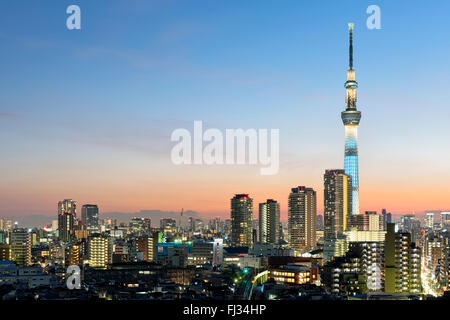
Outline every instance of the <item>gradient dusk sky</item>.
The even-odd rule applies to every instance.
[[[345,105],[345,83],[348,64],[348,22],[355,22],[355,66],[358,84],[358,108],[363,112],[359,130],[360,182],[361,211],[386,209],[396,214],[450,209],[450,40],[450,1],[299,1],[150,0],[10,1],[0,2],[0,136],[1,156],[0,179],[0,216],[56,215],[57,202],[68,197],[79,203],[98,203],[101,212],[134,212],[147,209],[178,211],[182,208],[197,211],[204,217],[214,216],[229,217],[230,200],[235,193],[249,193],[254,200],[254,216],[257,217],[257,204],[270,197],[281,202],[282,218],[286,218],[288,193],[292,187],[302,185],[313,187],[318,193],[318,213],[323,211],[323,174],[326,169],[343,168],[344,146],[344,128],[339,115]],[[170,134],[177,128],[193,129],[193,120],[203,120],[205,128],[280,128],[280,173],[272,176],[260,176],[259,166],[177,166],[171,163],[170,150],[176,144],[170,141]],[[67,30],[66,25],[66,7],[72,4],[81,6],[82,30]],[[381,30],[368,30],[366,8],[373,3],[381,7]]]

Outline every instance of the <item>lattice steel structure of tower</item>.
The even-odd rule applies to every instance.
[[[356,92],[358,85],[355,79],[355,70],[353,70],[353,32],[354,24],[349,22],[349,36],[350,40],[349,51],[349,69],[347,72],[347,80],[345,84],[346,92],[346,110],[341,113],[341,117],[345,127],[345,149],[344,166],[345,174],[352,176],[352,215],[359,214],[359,183],[358,148],[357,133],[358,127],[361,117],[361,112],[357,110],[356,102],[357,100],[357,94]]]

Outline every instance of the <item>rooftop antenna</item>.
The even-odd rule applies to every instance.
[[[350,42],[349,49],[349,62],[350,70],[354,69],[353,68],[353,35],[354,23],[348,23],[349,31],[349,38]]]

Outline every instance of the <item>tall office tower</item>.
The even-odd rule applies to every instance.
[[[189,223],[190,227],[190,230],[193,232],[199,232],[202,224],[202,221],[199,219],[195,219],[197,218],[190,217]]]
[[[418,221],[414,215],[413,215],[407,214],[409,215],[402,215],[400,219],[400,229],[403,231],[410,231],[417,226],[420,226],[420,221]]]
[[[248,196],[248,194],[236,194],[231,200],[231,245],[234,246],[251,247],[253,243],[253,199]]]
[[[357,135],[358,127],[361,117],[361,112],[357,110],[356,102],[357,100],[357,95],[356,90],[358,85],[355,79],[355,71],[353,68],[353,23],[349,23],[350,44],[349,51],[349,69],[347,72],[347,80],[345,84],[346,92],[346,110],[341,113],[341,117],[345,127],[345,153],[344,164],[345,174],[352,176],[352,214],[354,215],[359,214],[359,176]]]
[[[382,213],[383,219],[384,228],[386,231],[386,227],[387,223],[392,223],[392,217],[391,213],[387,213],[386,209],[382,209]]]
[[[202,232],[204,228],[204,224],[202,219],[195,219],[194,222],[194,231],[197,232]]]
[[[14,228],[11,233],[11,257],[14,262],[20,267],[27,266],[31,265],[31,239],[30,235],[26,229],[22,228]]]
[[[347,175],[344,170],[340,169],[334,170],[326,170],[324,176],[324,239],[327,240],[334,236],[347,230],[348,217],[352,215],[352,180],[351,176]]]
[[[211,230],[215,233],[219,233],[220,231],[220,218],[218,217],[215,218],[210,220],[209,222],[209,226],[210,230]]]
[[[129,232],[135,235],[139,236],[143,234],[144,232],[144,219],[139,217],[134,217],[130,220],[129,225]]]
[[[288,202],[288,225],[289,243],[291,248],[305,252],[312,249],[316,246],[316,192],[311,188],[307,188],[302,186],[291,189]]]
[[[58,225],[59,239],[64,242],[70,242],[73,238],[73,233],[76,215],[76,202],[70,199],[66,199],[58,202]]]
[[[279,231],[280,217],[280,204],[275,200],[269,199],[264,203],[259,203],[259,242],[262,243],[278,244],[280,239]]]
[[[89,263],[90,267],[102,269],[106,269],[109,261],[110,249],[108,238],[106,235],[100,234],[93,234],[88,237],[88,251]]]
[[[420,293],[422,289],[421,288],[421,249],[415,245],[415,243],[411,241],[411,234],[408,232],[395,232],[395,224],[389,223],[387,226],[387,230],[385,238],[385,292],[390,293],[400,293],[404,292],[411,293]]]
[[[98,207],[97,205],[90,204],[86,204],[82,206],[82,222],[86,227],[88,231],[89,232],[93,232],[98,231],[99,225],[99,221],[98,216],[99,212]]]
[[[2,218],[0,218],[0,231],[4,231],[5,229],[5,220]]]

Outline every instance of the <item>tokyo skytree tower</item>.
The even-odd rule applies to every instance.
[[[345,174],[352,176],[352,215],[359,214],[359,185],[358,152],[357,130],[361,117],[361,112],[357,110],[356,104],[357,98],[356,90],[358,85],[355,79],[355,70],[353,70],[353,32],[354,24],[349,22],[349,36],[350,40],[349,51],[349,69],[347,72],[347,80],[345,84],[346,92],[346,110],[341,113],[341,117],[345,127],[345,149],[344,166]]]

